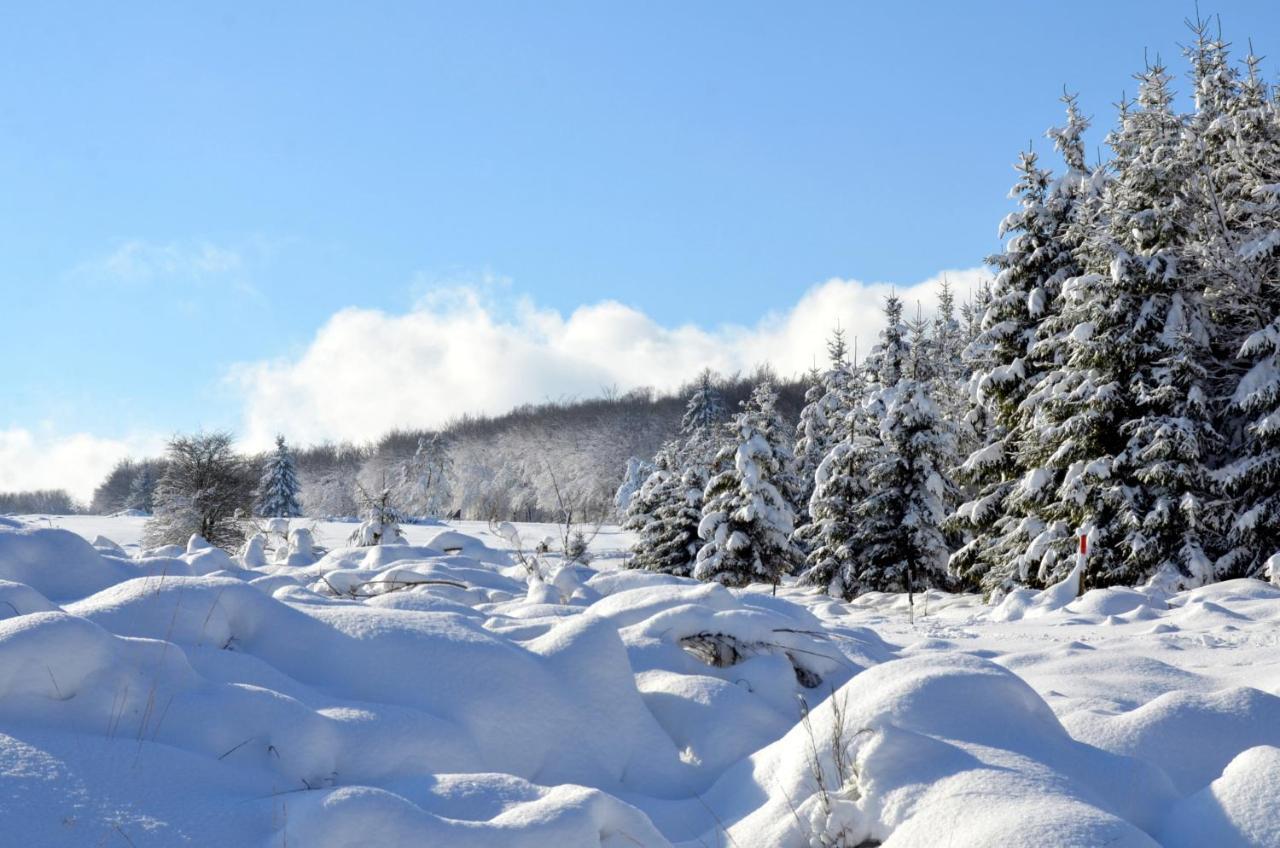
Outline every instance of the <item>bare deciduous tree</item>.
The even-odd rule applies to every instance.
[[[166,470],[156,489],[154,515],[147,523],[143,539],[148,545],[183,544],[193,535],[198,535],[218,547],[233,549],[243,541],[244,535],[241,518],[250,515],[254,491],[253,469],[232,449],[232,436],[224,432],[176,436],[168,442]]]

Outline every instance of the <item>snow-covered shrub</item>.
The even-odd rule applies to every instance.
[[[826,739],[820,741],[808,703],[802,695],[799,699],[807,747],[806,753],[808,768],[815,790],[796,810],[796,817],[808,829],[810,848],[869,848],[880,843],[870,839],[871,823],[867,814],[857,803],[862,796],[856,746],[860,737],[871,732],[868,728],[850,729],[847,718],[847,693],[831,694],[830,709],[823,716],[828,719]]]
[[[240,551],[239,558],[242,565],[246,568],[259,568],[267,565],[266,544],[266,537],[260,532],[246,539]]]
[[[403,534],[400,528],[401,512],[393,500],[392,488],[385,486],[374,494],[358,484],[358,490],[364,517],[360,525],[350,534],[349,541],[353,546],[366,547],[403,541]]]

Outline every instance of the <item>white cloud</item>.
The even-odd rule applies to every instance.
[[[83,274],[135,283],[142,283],[161,278],[185,277],[199,279],[238,274],[244,270],[243,257],[238,250],[203,241],[158,243],[141,240],[130,240],[122,243],[108,254],[80,266],[77,271]]]
[[[595,396],[604,386],[675,388],[708,366],[722,373],[748,371],[766,361],[783,375],[798,374],[823,356],[823,341],[838,320],[866,351],[880,329],[883,297],[895,289],[912,310],[917,300],[928,310],[945,275],[961,298],[988,273],[980,268],[949,271],[910,286],[833,279],[810,288],[788,312],[767,315],[753,326],[727,325],[712,329],[691,325],[665,327],[638,310],[612,300],[583,306],[566,316],[521,297],[502,296],[502,287],[486,284],[439,289],[423,298],[410,312],[398,315],[350,307],[330,317],[301,356],[237,366],[230,378],[244,392],[244,444],[263,448],[278,431],[299,442],[333,439],[364,441],[395,428],[436,426],[464,413],[501,413],[518,404],[565,396]]]
[[[103,260],[103,267],[113,275],[127,280],[148,280],[155,277],[181,275],[205,276],[230,273],[240,270],[242,263],[240,255],[235,251],[206,242],[187,244],[168,243],[156,244],[134,240],[123,244]]]
[[[87,501],[117,461],[127,456],[156,456],[164,442],[159,437],[135,436],[122,439],[102,438],[85,433],[57,434],[46,428],[37,431],[17,427],[0,431],[0,492],[66,488],[77,499]]]

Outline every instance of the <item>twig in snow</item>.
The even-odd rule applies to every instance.
[[[63,696],[57,683],[53,673],[50,667],[46,664],[46,669],[53,684],[55,691],[59,700],[66,700]]]
[[[231,754],[251,741],[256,737],[251,736],[233,747],[217,757],[217,760],[221,761]]]

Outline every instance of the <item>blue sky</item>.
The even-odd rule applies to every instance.
[[[94,457],[150,445],[174,430],[216,426],[243,432],[290,427],[287,397],[270,399],[276,417],[253,422],[252,395],[327,338],[332,345],[362,343],[334,327],[344,308],[392,321],[440,306],[439,291],[465,292],[469,317],[540,339],[580,308],[616,300],[665,332],[689,323],[722,340],[791,312],[812,288],[832,278],[911,286],[948,269],[974,269],[993,248],[1017,152],[1059,118],[1062,85],[1078,90],[1098,144],[1147,47],[1184,72],[1177,54],[1192,3],[868,3],[227,3],[9,4],[0,15],[0,486],[26,482],[4,472],[6,431],[10,457],[77,434],[109,441]],[[1264,55],[1280,50],[1280,10],[1271,2],[1221,2],[1209,7],[1241,50],[1250,34]],[[303,430],[311,437],[360,435],[388,420],[367,416],[348,426]],[[522,399],[517,389],[475,401],[489,409]],[[562,383],[575,392],[600,375],[580,369]],[[536,384],[545,395],[562,386],[553,375]]]

